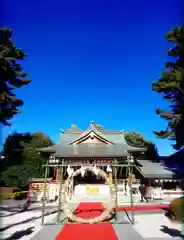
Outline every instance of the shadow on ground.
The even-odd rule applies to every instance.
[[[2,232],[10,228],[18,225],[27,223],[34,220],[35,220],[39,219],[43,216],[41,215],[37,217],[33,217],[20,222],[15,223],[2,228],[0,228],[0,232]],[[43,215],[46,216],[53,214],[58,212],[56,210],[45,214]]]
[[[0,206],[0,211],[14,212],[17,210],[17,206],[11,207],[4,207]]]
[[[20,207],[14,207],[10,208],[0,207],[0,211],[3,211],[12,212],[8,214],[1,214],[0,212],[0,216],[1,218],[13,216],[17,214],[19,214],[23,212],[25,212],[23,209],[23,206],[18,206]],[[41,208],[41,206],[37,206],[39,207],[31,207],[27,209],[26,212],[31,212],[31,211],[40,210]],[[46,209],[52,209],[55,207],[51,206],[46,206]]]
[[[34,227],[30,227],[25,230],[18,231],[13,234],[9,237],[3,240],[16,240],[20,239],[25,236],[27,236],[33,233],[34,229]]]
[[[171,236],[172,237],[179,237],[184,239],[184,234],[182,234],[182,232],[176,229],[170,228],[164,225],[160,226],[163,228],[159,230]]]

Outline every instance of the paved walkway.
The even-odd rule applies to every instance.
[[[99,202],[99,201],[103,202],[107,202],[109,197],[109,200],[110,202],[111,196],[105,195],[98,194],[100,195],[89,196],[85,195],[74,195],[70,201],[72,203],[76,203],[88,201],[89,202]],[[173,198],[168,198],[157,200],[150,200],[147,204],[146,202],[142,203],[140,201],[140,196],[135,196],[134,194],[133,199],[134,205],[149,204],[154,204],[152,203],[159,204],[169,204]],[[119,206],[130,205],[131,200],[129,195],[124,195],[123,192],[119,191],[118,194],[118,204]]]
[[[143,239],[150,240],[169,240],[173,239],[173,237],[178,240],[183,238],[180,231],[180,226],[175,226],[174,227],[172,223],[166,223],[170,226],[165,226],[165,231],[163,226],[163,231],[161,231],[161,225],[163,224],[158,221],[158,217],[161,218],[161,215],[158,216],[158,215],[154,217],[154,221],[157,220],[157,224],[153,225],[151,220],[151,225],[148,220],[148,216],[143,215],[145,216],[141,216],[141,217],[142,222],[138,222],[133,226],[128,222],[128,220],[120,224],[114,224],[112,225],[117,235],[119,240],[145,240]],[[62,227],[63,226],[59,226],[55,225],[56,226],[44,226],[41,231],[32,238],[32,240],[38,240],[42,239],[55,240],[57,233],[61,231]],[[123,212],[121,218],[123,217],[127,220]],[[141,219],[140,218],[136,219],[139,221]],[[150,216],[149,214],[149,218],[150,220]]]
[[[41,227],[41,210],[38,204],[32,206],[27,212],[21,213],[18,212],[18,208],[13,204],[9,204],[12,206],[5,207],[0,209],[0,218],[1,224],[0,235],[1,233],[0,239],[5,240],[15,239],[30,240],[28,239],[37,240],[43,239],[48,240],[55,240],[57,233],[61,230],[63,226],[61,224],[60,226],[56,225],[56,221],[57,217],[56,208],[52,206],[48,206],[46,209],[45,226]],[[151,240],[168,240],[172,238],[177,239],[183,239],[184,236],[181,233],[181,225],[173,223],[166,218],[163,213],[159,212],[155,212],[155,215],[151,212],[143,213],[140,212],[136,213],[135,218],[136,222],[134,226],[131,225],[125,213],[121,211],[118,215],[118,219],[120,219],[123,224],[113,224],[113,226],[119,239],[134,240],[140,240],[144,239]],[[77,203],[73,203],[70,207],[75,208]],[[66,217],[61,213],[61,219]],[[46,225],[51,223],[53,225]]]
[[[133,226],[131,224],[128,217],[127,216],[124,212],[120,212],[119,214],[118,212],[118,217],[117,224],[112,224],[113,227],[117,235],[119,240],[123,239],[130,240],[141,240],[145,239],[150,240],[170,240],[174,238],[175,239],[183,239],[184,235],[182,235],[181,231],[181,227],[179,224],[173,223],[165,217],[163,213],[157,213],[153,214],[149,212],[149,213],[145,214],[141,213],[135,214],[135,218],[136,222]],[[47,239],[51,240],[55,240],[55,238],[58,232],[60,232],[63,226],[53,225],[55,226],[44,226],[39,233],[35,235],[32,239],[33,240]]]
[[[20,212],[20,209],[14,208],[8,207],[10,208],[1,208],[0,213],[0,219],[1,223],[0,230],[0,239],[8,240],[13,239],[22,239],[24,240],[31,239],[30,236],[38,231],[42,230],[41,229],[40,224],[41,226],[41,211],[40,207],[32,208],[25,212]],[[56,209],[50,208],[51,209],[46,209],[45,214],[45,222],[50,222],[57,214],[57,213]]]

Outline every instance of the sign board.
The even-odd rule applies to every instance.
[[[85,196],[90,196],[100,194],[105,196],[109,196],[110,192],[109,186],[108,185],[100,184],[78,184],[80,185],[76,185],[74,191],[74,195]]]
[[[99,192],[99,188],[96,186],[87,186],[86,189],[86,194],[88,195],[92,195],[100,193]]]
[[[92,157],[70,158],[66,159],[56,158],[58,157],[49,159],[49,164],[55,165],[68,166],[68,165],[73,166],[79,166],[83,165],[88,166],[98,165],[105,166],[112,165],[117,166],[117,165],[121,167],[122,166],[135,166],[135,163],[128,163],[127,158],[128,157],[114,158],[103,158],[97,157],[99,158]]]
[[[92,165],[107,165],[118,164],[116,159],[112,160],[105,159],[101,160],[97,160],[83,159],[78,159],[80,160],[74,159],[76,160],[64,160],[63,159],[62,164],[67,164],[71,166],[73,165],[71,164],[75,164],[88,166],[89,164],[89,166]]]

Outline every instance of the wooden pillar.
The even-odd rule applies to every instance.
[[[115,218],[117,222],[118,219],[118,198],[117,183],[117,167],[114,167],[114,183],[116,191],[116,195],[115,208]]]
[[[108,175],[109,181],[111,185],[113,183],[112,172],[109,172]]]
[[[135,223],[134,214],[134,202],[133,198],[132,185],[132,179],[133,167],[132,165],[131,167],[132,163],[131,164],[130,166],[130,161],[129,163],[129,168],[128,166],[129,174],[129,184],[130,196],[131,210],[131,218],[132,216],[131,220],[133,225]]]
[[[59,188],[58,203],[58,211],[57,222],[60,223],[60,216],[61,212],[60,214],[61,211],[62,199],[63,201],[62,197],[63,197],[61,192],[62,190],[63,185],[62,187],[63,172],[63,166],[61,166],[59,167],[60,175],[60,181]]]
[[[45,206],[46,198],[45,200],[46,196],[47,193],[45,192],[48,191],[47,186],[47,180],[48,166],[46,166],[45,169],[45,175],[44,186],[44,190],[42,202],[42,223],[41,221],[42,227],[44,225],[44,221],[45,211]]]
[[[60,167],[56,167],[56,178],[55,176],[56,181],[60,182],[61,175],[61,171]]]

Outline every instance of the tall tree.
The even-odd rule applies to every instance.
[[[146,150],[144,154],[138,157],[143,160],[143,159],[152,161],[156,162],[159,161],[159,156],[158,151],[155,145],[151,142],[146,140],[142,134],[135,132],[129,132],[125,133],[125,139],[128,145],[141,148],[145,148]]]
[[[11,134],[7,137],[3,146],[2,154],[4,157],[4,161],[1,162],[1,170],[5,170],[3,169],[11,166],[24,164],[23,163],[23,155],[24,145],[25,143],[29,143],[32,139],[32,135],[29,133],[23,133],[13,132],[15,133]]]
[[[46,153],[42,153],[40,154],[37,149],[46,147],[51,146],[54,144],[50,138],[44,134],[40,132],[35,132],[37,133],[32,134],[32,140],[29,142],[24,144],[24,150],[23,154],[24,158],[24,163],[26,164],[30,164],[41,169],[43,169],[43,167],[40,168],[41,165],[44,164],[45,160],[49,157],[48,156]]]
[[[95,124],[95,125],[98,130],[104,130],[103,126],[99,124]]]
[[[11,159],[10,163],[5,160],[6,167],[2,173],[1,178],[1,182],[6,186],[11,186],[22,187],[26,186],[28,182],[31,178],[44,177],[44,170],[43,165],[48,158],[47,153],[39,154],[37,148],[47,147],[53,145],[53,143],[50,138],[42,133],[38,132],[33,134],[17,134],[18,136],[14,135],[15,142],[12,144],[13,140],[9,140],[12,136],[7,137],[7,144],[5,141],[4,148],[4,152],[3,152],[5,156]],[[20,155],[21,161],[17,161],[15,158],[16,154]],[[49,173],[52,174],[52,172]]]
[[[10,125],[9,120],[13,118],[14,115],[20,113],[19,107],[24,104],[22,100],[17,98],[14,90],[28,84],[31,80],[26,79],[27,73],[22,71],[21,64],[20,66],[20,61],[24,59],[26,55],[22,49],[16,47],[15,43],[12,40],[12,35],[13,31],[8,28],[0,28],[0,123],[4,125]]]
[[[144,136],[139,133],[135,132],[126,132],[125,135],[125,139],[128,144],[128,145],[142,148],[147,148],[150,143],[146,140],[145,140]]]
[[[154,131],[155,135],[159,138],[167,138],[176,142],[173,146],[176,150],[183,148],[184,144],[184,25],[180,27],[177,26],[170,31],[166,34],[166,38],[171,45],[168,51],[169,61],[166,62],[166,68],[163,72],[161,76],[156,82],[152,84],[152,90],[162,94],[163,98],[169,102],[170,102],[169,107],[169,111],[165,111],[160,109],[156,109],[156,114],[161,115],[159,116],[167,121],[167,126],[165,130],[158,131]]]
[[[71,127],[73,131],[78,131],[78,127],[76,125],[72,124]]]

